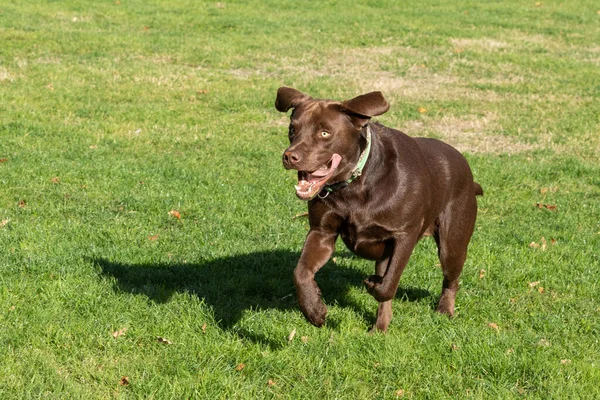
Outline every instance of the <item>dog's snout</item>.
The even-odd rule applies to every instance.
[[[290,151],[288,150],[284,152],[283,159],[285,165],[288,166],[293,166],[299,162],[301,158],[300,157],[297,152]]]

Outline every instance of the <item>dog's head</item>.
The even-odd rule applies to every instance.
[[[283,164],[286,169],[294,169],[298,171],[298,182],[296,193],[301,200],[310,200],[320,192],[326,184],[347,180],[360,155],[361,131],[372,117],[383,114],[390,108],[381,92],[372,92],[341,102],[315,99],[293,88],[282,87],[278,90],[275,106],[278,111],[283,112],[293,109],[289,130],[290,145],[283,154]]]

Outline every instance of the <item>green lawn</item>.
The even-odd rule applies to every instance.
[[[319,1],[238,1],[230,2],[110,0],[104,1],[5,1],[0,5],[0,399],[47,398],[210,398],[368,399],[373,398],[481,398],[600,399],[600,5],[593,1]],[[287,117],[274,109],[275,92],[283,84],[316,96],[341,100],[382,89],[392,108],[378,120],[412,135],[442,138],[464,152],[485,192],[457,300],[457,316],[451,320],[434,312],[442,281],[434,242],[427,238],[417,246],[401,281],[388,334],[368,334],[378,304],[362,286],[362,280],[373,273],[373,264],[355,257],[339,243],[336,257],[316,276],[329,309],[327,324],[319,330],[305,321],[297,306],[291,275],[307,232],[307,220],[293,217],[306,209],[294,194],[295,174],[283,169],[280,156],[287,143]]]

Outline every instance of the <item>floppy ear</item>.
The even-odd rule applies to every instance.
[[[311,97],[295,89],[288,87],[280,87],[277,92],[277,97],[275,102],[275,106],[278,111],[283,112],[287,112],[291,108],[295,108],[300,104],[306,101],[311,99]]]
[[[349,100],[347,100],[341,103],[341,109],[350,116],[353,122],[357,128],[361,128],[368,122],[371,117],[381,115],[388,111],[389,107],[389,103],[385,99],[383,95],[380,91],[376,91],[361,95]]]

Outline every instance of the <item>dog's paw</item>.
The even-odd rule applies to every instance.
[[[327,312],[327,308],[323,302],[319,300],[314,306],[305,308],[302,310],[304,315],[309,322],[317,327],[321,327],[325,322]]]
[[[377,275],[373,275],[368,278],[364,280],[364,284],[369,294],[371,294],[376,300],[380,302],[384,302],[390,300],[393,296],[392,294],[391,296],[384,290],[383,283],[383,278]]]

